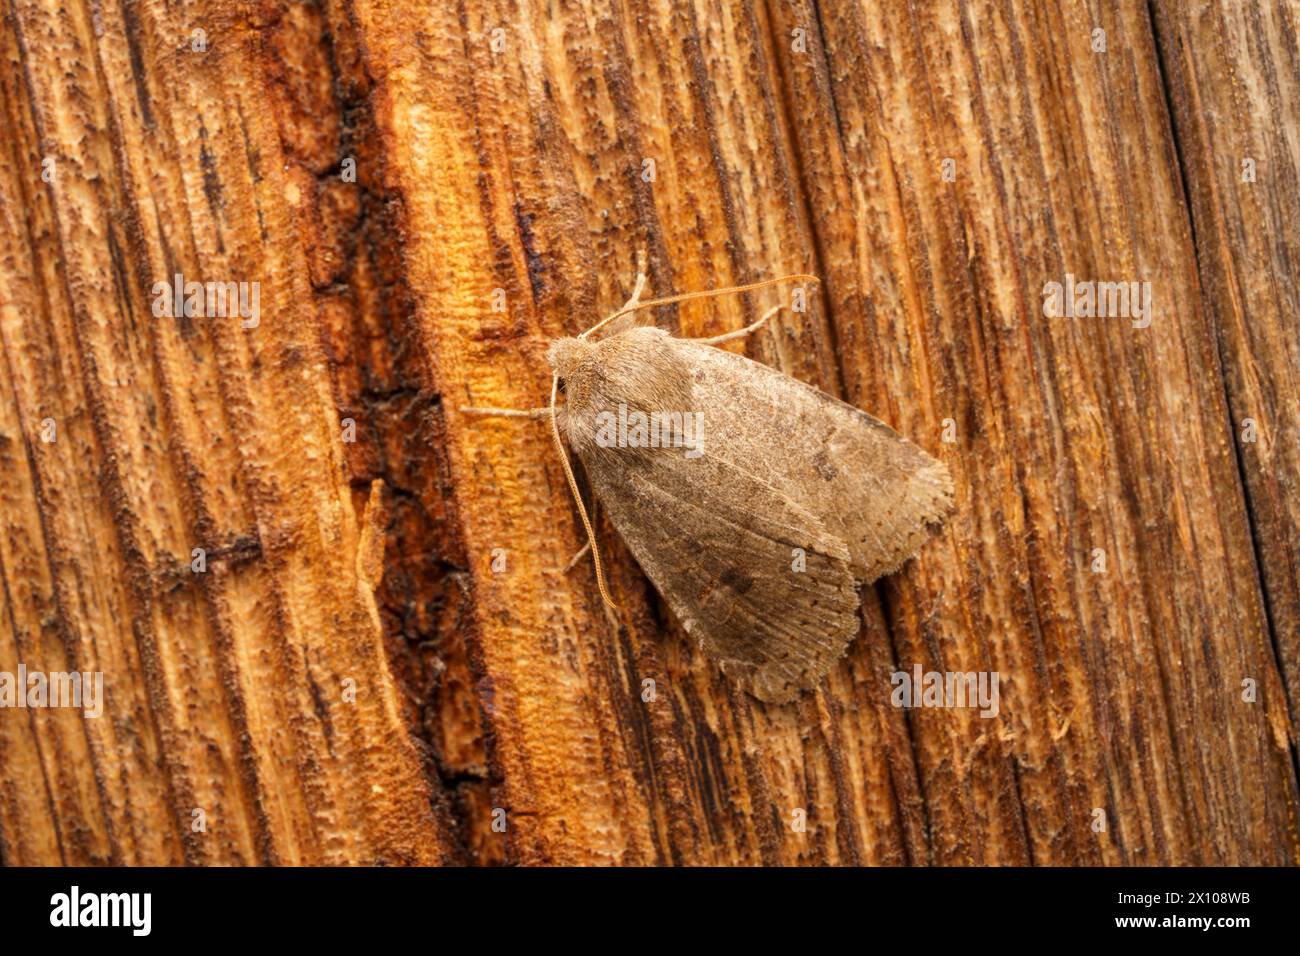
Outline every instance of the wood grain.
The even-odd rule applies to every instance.
[[[69,710],[0,710],[0,858],[9,863],[1296,864],[1296,714],[1300,684],[1300,407],[1294,270],[1300,157],[1300,4],[965,3],[411,0],[99,5],[6,0],[0,28],[0,258],[1,668],[103,670],[108,710],[96,720]],[[547,342],[590,326],[629,296],[640,251],[656,295],[718,287],[807,270],[823,277],[811,308],[734,347],[870,411],[949,464],[958,484],[958,514],[903,572],[863,591],[862,630],[841,667],[797,705],[767,707],[738,692],[688,642],[605,521],[598,523],[621,619],[603,613],[589,563],[564,571],[583,534],[544,426],[461,415],[461,405],[540,406],[548,393]],[[891,707],[891,673],[923,669],[1001,673],[1001,713]],[[261,320],[155,317],[151,287],[180,271],[189,279],[261,282]],[[1152,322],[1044,315],[1045,283],[1088,279],[1152,283]],[[776,294],[666,306],[658,320],[684,335],[714,334],[753,320]],[[208,571],[190,572],[192,548],[207,549]]]
[[[1300,256],[1300,232],[1295,227],[1300,209],[1300,93],[1292,79],[1300,62],[1297,46],[1300,9],[1293,4],[1205,4],[1188,12],[1176,5],[1157,8],[1161,61],[1167,77],[1197,252],[1204,301],[1218,336],[1226,395],[1270,626],[1289,696],[1293,741],[1300,701],[1300,441],[1300,346],[1295,335],[1300,307],[1293,264]],[[1248,419],[1256,423],[1256,440],[1244,441]]]

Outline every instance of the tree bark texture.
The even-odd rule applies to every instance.
[[[1292,864],[1298,862],[1296,730],[1300,701],[1300,66],[1300,5],[1290,0],[1175,2],[787,0],[313,0],[309,2],[0,0],[0,669],[103,672],[104,716],[57,708],[0,710],[0,859],[9,864]],[[811,307],[732,347],[867,410],[948,463],[957,483],[957,514],[901,573],[862,590],[862,631],[838,670],[795,705],[765,706],[734,689],[692,645],[603,519],[597,526],[621,618],[604,614],[589,561],[563,570],[585,538],[544,423],[467,417],[461,406],[539,407],[549,395],[548,341],[587,328],[629,296],[641,252],[654,295],[728,286],[798,271],[822,277]],[[1003,676],[1000,713],[891,706],[891,673],[994,670]],[[1151,282],[1152,321],[1045,316],[1044,284],[1076,279]],[[260,283],[260,319],[155,316],[153,288],[173,278]],[[660,323],[695,337],[738,328],[776,299],[760,293],[663,308]]]

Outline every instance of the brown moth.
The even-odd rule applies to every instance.
[[[630,312],[650,306],[814,276],[791,276],[730,290],[639,302],[644,277],[639,275],[636,291],[625,308],[581,335],[553,342],[547,357],[555,373],[551,408],[522,413],[483,408],[463,411],[549,418],[592,547],[601,595],[610,605],[594,535],[558,437],[563,433],[622,539],[685,629],[727,676],[764,702],[787,702],[815,684],[842,657],[859,628],[857,587],[898,569],[952,511],[953,485],[947,467],[877,419],[779,371],[714,346],[756,331],[777,309],[740,331],[708,339],[679,339],[656,327],[632,324]],[[621,321],[596,342],[587,336],[615,319]],[[566,404],[557,411],[553,402],[559,382],[565,386]],[[665,440],[675,424],[681,441]]]

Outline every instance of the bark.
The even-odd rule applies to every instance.
[[[5,863],[1286,864],[1298,861],[1295,727],[1300,691],[1300,365],[1293,263],[1300,260],[1300,5],[1293,3],[970,3],[402,0],[107,5],[6,0],[0,25],[0,484],[0,669],[103,671],[106,713],[0,709],[0,857]],[[597,522],[621,621],[603,613],[589,562],[563,570],[584,536],[544,425],[461,415],[463,404],[535,408],[549,395],[548,341],[586,328],[627,299],[641,250],[658,296],[810,271],[823,278],[810,309],[743,343],[749,354],[869,411],[947,462],[957,481],[957,515],[903,572],[863,591],[862,632],[830,679],[793,706],[766,706],[736,691],[684,636],[605,521]],[[891,707],[892,672],[999,671],[1001,713]],[[260,282],[260,320],[156,317],[153,287],[178,273],[197,281]],[[1046,317],[1044,284],[1080,280],[1151,282],[1153,319]],[[683,335],[714,335],[753,320],[772,299],[759,295],[665,308],[660,320]]]

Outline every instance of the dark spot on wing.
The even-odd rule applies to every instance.
[[[813,465],[819,476],[824,480],[829,482],[836,478],[838,474],[838,470],[831,461],[825,449],[817,453],[813,460]]]
[[[754,585],[754,578],[735,567],[728,567],[722,574],[720,579],[722,584],[738,594],[744,594]]]

